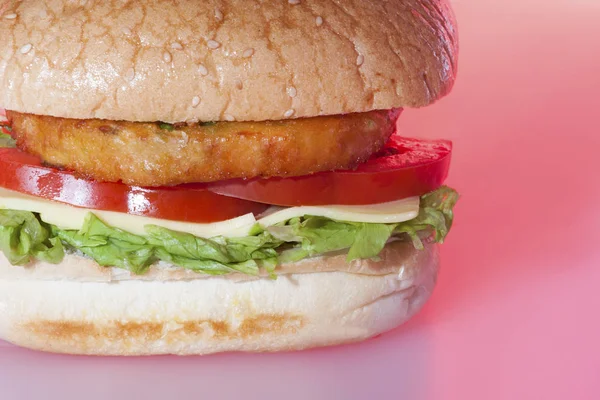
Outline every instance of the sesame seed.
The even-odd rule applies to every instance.
[[[243,84],[241,80],[240,79],[236,79],[235,81],[235,85],[238,90],[244,89],[243,88]]]
[[[126,36],[130,36],[132,35],[132,31],[128,27],[124,27],[122,30],[123,34],[128,35]]]
[[[215,9],[214,15],[216,20],[218,21],[222,21],[224,17],[224,16],[221,10],[219,9]]]
[[[28,43],[20,48],[20,50],[19,50],[21,54],[25,54],[29,53],[32,49],[32,44]]]
[[[131,69],[128,69],[125,76],[126,80],[130,82],[134,80],[135,76],[135,72],[133,68],[129,68]]]
[[[321,16],[317,16],[315,21],[317,26],[321,26],[323,23],[323,18]]]
[[[364,61],[364,57],[361,53],[360,56],[359,54],[356,60],[356,65],[359,66],[363,65]]]
[[[202,64],[201,63],[198,67],[198,69],[199,73],[203,76],[207,76],[208,74],[208,69]]]
[[[245,50],[244,51],[242,55],[244,58],[248,58],[252,57],[254,53],[254,49],[253,48],[249,48]]]
[[[214,40],[208,40],[207,42],[207,46],[211,49],[216,49],[220,47],[221,45],[220,43]]]
[[[294,116],[295,110],[293,109],[288,109],[284,114],[283,116],[286,118],[290,118],[293,114]]]
[[[192,107],[196,108],[200,103],[201,100],[199,96],[194,96],[192,100]]]
[[[9,13],[11,14],[7,14],[3,17],[5,18],[3,19],[12,20],[17,18],[17,14],[15,13]]]
[[[300,4],[301,0],[288,0],[288,3],[292,5],[295,5]]]
[[[181,137],[184,143],[187,144],[189,141],[189,137],[186,132],[182,130],[181,133]],[[194,118],[186,121],[187,124],[194,124],[198,123],[199,120],[195,118]]]
[[[167,51],[166,50],[163,54],[163,61],[167,62],[168,63],[172,61],[172,57],[170,53]]]
[[[177,50],[181,50],[183,49],[183,45],[182,47],[181,43],[177,42],[173,42],[172,44],[171,42],[171,48]]]
[[[224,114],[224,119],[227,121],[231,122],[235,121],[235,119],[232,115],[228,114]]]
[[[286,91],[289,96],[293,98],[297,95],[297,89],[293,86],[291,86],[286,88]]]

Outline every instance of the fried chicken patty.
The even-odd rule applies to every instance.
[[[7,111],[7,117],[12,121],[13,135],[20,149],[41,157],[48,164],[76,171],[83,176],[101,181],[118,181],[137,186],[162,186],[196,182],[209,182],[234,178],[273,177],[297,176],[335,169],[350,169],[367,160],[371,154],[379,150],[396,128],[396,122],[401,109],[278,121],[197,123],[171,125],[167,124],[100,120],[96,119],[86,120],[66,119]]]

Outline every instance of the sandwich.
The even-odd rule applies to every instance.
[[[458,193],[445,185],[453,147],[448,140],[424,140],[396,130],[403,108],[427,106],[451,91],[457,71],[457,29],[450,6],[445,0],[336,1],[146,0],[133,2],[8,0],[0,4],[0,106],[6,110],[0,133],[0,338],[27,348],[60,353],[99,355],[203,354],[227,351],[285,351],[360,341],[389,330],[411,318],[431,295],[439,267],[438,244],[443,242],[451,227]]]

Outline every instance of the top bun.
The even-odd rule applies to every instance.
[[[126,1],[11,0],[0,4],[0,105],[9,110],[68,118],[166,122],[236,120],[271,120],[428,105],[451,90],[456,71],[457,37],[453,15],[446,0],[344,0],[274,0],[257,2],[245,0],[152,0]]]

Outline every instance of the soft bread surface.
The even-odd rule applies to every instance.
[[[62,0],[0,2],[0,104],[8,110],[67,118],[165,122],[235,120],[270,120],[427,105],[447,93],[453,84],[456,70],[457,37],[453,15],[446,0],[332,1],[301,0],[297,5],[284,0],[262,2],[243,0],[182,1],[152,0],[132,1],[120,0],[79,2]]]
[[[179,280],[158,279],[153,281],[134,279],[107,282],[77,279],[51,279],[42,275],[38,280],[34,274],[16,279],[0,273],[0,338],[28,348],[63,353],[105,355],[202,354],[226,351],[269,351],[292,350],[350,342],[364,339],[396,327],[416,313],[428,298],[435,283],[439,263],[436,245],[427,245],[417,256],[405,255],[398,257],[388,252],[382,255],[380,269],[367,263],[362,270],[359,265],[349,265],[348,272],[339,267],[339,255],[318,258],[325,271],[331,260],[331,272],[296,272],[282,275],[276,280],[265,278],[239,281],[225,277]],[[81,258],[69,255],[64,262],[71,263]],[[4,272],[8,268],[23,268],[1,265]],[[392,253],[403,251],[395,247]]]

